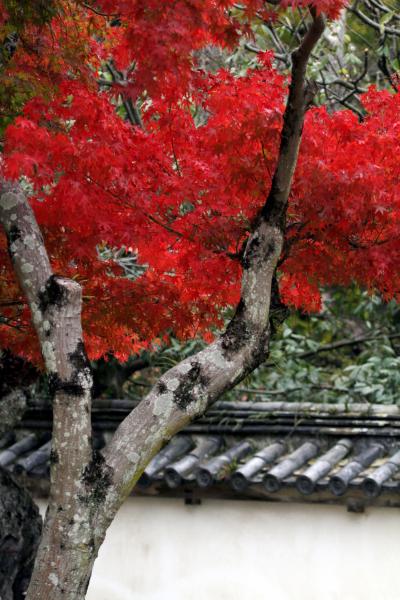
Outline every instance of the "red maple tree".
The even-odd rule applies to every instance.
[[[6,69],[6,81],[22,80],[29,99],[22,112],[6,130],[2,169],[7,178],[27,177],[34,186],[31,201],[56,272],[77,279],[84,287],[83,319],[86,345],[91,359],[112,352],[121,360],[173,332],[179,339],[201,334],[210,340],[212,327],[221,325],[222,308],[237,304],[240,292],[240,250],[268,193],[276,161],[288,82],[273,68],[271,54],[260,56],[259,67],[238,78],[224,69],[213,75],[193,69],[193,51],[209,43],[233,45],[246,28],[246,21],[237,22],[227,11],[231,3],[183,1],[169,5],[155,0],[148,2],[97,2],[95,13],[81,3],[64,2],[49,23],[23,25],[22,42]],[[394,267],[398,259],[398,168],[393,151],[399,117],[398,96],[371,90],[363,99],[368,117],[360,124],[349,110],[330,114],[323,109],[311,108],[307,114],[299,163],[289,203],[286,246],[280,266],[280,288],[285,303],[308,310],[318,310],[320,303],[319,289],[322,284],[346,284],[351,280],[392,297],[400,290]],[[0,326],[0,345],[37,362],[40,354],[30,323],[29,307],[23,302],[8,259],[5,235],[0,239],[1,293],[11,302],[3,309],[7,322]],[[105,260],[100,249],[122,247],[135,256],[144,273],[134,281],[123,277],[123,270],[111,259]],[[133,127],[116,114],[112,100],[119,94],[134,101],[145,96],[141,127]],[[126,77],[99,94],[96,77],[103,61],[109,58]],[[208,112],[207,122],[199,128],[194,123],[193,106]],[[317,8],[337,15],[341,2],[315,2]],[[263,8],[263,2],[247,2],[248,15]],[[120,26],[111,26],[118,13]]]
[[[344,4],[341,0],[287,1],[272,9],[259,0],[244,1],[238,17],[230,0],[154,0],[0,2],[3,37],[16,46],[3,52],[1,111],[5,123],[0,216],[7,235],[0,237],[0,291],[4,316],[0,329],[0,345],[39,363],[39,343],[55,391],[52,482],[53,495],[28,599],[83,599],[94,561],[109,523],[158,447],[261,363],[268,352],[272,312],[284,304],[312,311],[320,307],[320,286],[356,282],[389,298],[399,295],[399,165],[396,155],[400,122],[400,97],[372,88],[361,98],[367,115],[361,123],[350,111],[333,112],[310,106],[312,88],[306,84],[306,64],[324,29],[325,16],[336,18]],[[99,459],[92,454],[90,412],[91,374],[83,347],[93,359],[112,351],[121,360],[171,333],[181,338],[202,334],[211,345],[165,373],[139,406],[126,418]],[[223,69],[212,75],[197,68],[196,52],[211,44],[230,48],[246,33],[254,13],[271,20],[275,11],[301,7],[310,8],[311,24],[293,58],[291,80],[275,71],[270,53],[259,54],[258,66],[239,78]],[[138,263],[136,275],[128,278],[113,257],[116,248]],[[212,329],[220,325],[225,307],[237,307],[225,332],[212,343]],[[132,118],[125,122],[115,108],[119,97]],[[83,345],[80,312],[81,288],[83,292]],[[206,116],[201,125],[194,118],[198,112]],[[106,67],[113,79],[102,80]]]

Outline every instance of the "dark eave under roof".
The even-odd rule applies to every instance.
[[[343,504],[351,510],[360,511],[370,505],[400,507],[400,409],[395,406],[373,405],[326,405],[310,403],[220,402],[174,438],[148,465],[135,491],[136,495],[178,496],[195,503],[210,497],[280,501],[294,501]],[[0,441],[0,464],[17,474],[36,493],[47,494],[50,451],[51,410],[45,406],[32,406],[26,413],[18,429]],[[102,400],[95,402],[93,409],[94,439],[97,447],[101,447],[119,423],[134,406],[127,400]]]

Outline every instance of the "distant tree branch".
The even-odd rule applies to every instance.
[[[321,346],[317,349],[299,353],[289,354],[285,355],[287,359],[304,359],[312,357],[324,352],[327,352],[347,347],[356,346],[354,345],[369,343],[367,342],[383,339],[395,339],[400,338],[400,333],[394,333],[392,334],[386,334],[371,336],[362,336],[355,338],[342,340]],[[276,363],[272,361],[264,363],[263,367],[276,367]]]
[[[305,383],[304,385],[293,387],[289,387],[282,390],[269,390],[263,389],[241,388],[237,388],[236,391],[240,393],[244,393],[253,395],[268,396],[279,396],[286,395],[298,392],[304,392],[305,390],[318,391],[327,391],[337,393],[344,393],[355,396],[362,396],[362,393],[343,386],[338,387],[324,384],[309,384]]]
[[[125,93],[121,91],[122,102],[126,112],[127,118],[133,126],[137,126],[144,131],[144,125],[139,111],[134,101]],[[120,86],[122,90],[127,87],[128,83],[127,78],[127,74],[118,70],[110,60],[106,65],[106,67],[112,78],[112,82],[104,82],[101,78],[99,82],[102,85],[107,85],[111,84],[111,86],[115,85]]]
[[[100,16],[102,16],[108,18],[113,18],[118,17],[118,13],[105,13],[96,8],[92,5],[87,2],[82,2],[82,6],[83,6],[94,13]]]
[[[355,15],[364,23],[368,25],[377,31],[386,33],[390,35],[400,36],[400,29],[393,28],[375,21],[367,15],[357,8],[358,4],[358,0],[354,4],[354,5],[349,7],[349,10]]]

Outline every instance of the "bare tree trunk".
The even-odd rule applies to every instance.
[[[164,443],[193,419],[201,414],[225,391],[232,387],[263,362],[268,352],[270,336],[271,305],[279,304],[279,299],[274,298],[273,281],[283,245],[287,202],[298,154],[305,112],[311,93],[305,82],[305,72],[309,56],[324,28],[324,18],[313,14],[313,22],[300,47],[293,55],[292,78],[285,115],[278,161],[270,193],[247,244],[242,263],[243,269],[241,299],[235,315],[222,336],[208,347],[166,372],[147,396],[120,426],[102,456],[92,454],[90,431],[90,399],[91,373],[84,353],[80,320],[81,294],[79,286],[74,282],[53,276],[41,236],[28,202],[19,189],[5,186],[0,194],[0,219],[9,238],[11,255],[16,273],[28,299],[48,372],[52,380],[55,394],[54,404],[53,455],[50,507],[46,520],[43,538],[26,600],[80,600],[84,598],[94,561],[107,529],[123,501],[131,491],[149,461]]]

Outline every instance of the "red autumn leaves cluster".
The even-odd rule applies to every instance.
[[[118,12],[122,24],[114,28],[104,19],[104,40],[98,37],[99,17],[95,16],[97,36],[87,33],[86,56],[93,71],[111,49],[120,68],[124,61],[136,60],[130,95],[148,94],[143,110],[144,131],[132,127],[116,114],[112,100],[114,91],[99,93],[89,79],[60,67],[58,84],[48,95],[36,94],[6,132],[3,168],[8,177],[26,176],[35,186],[32,203],[56,272],[78,279],[84,288],[83,324],[89,353],[93,359],[111,350],[121,359],[160,338],[173,334],[185,339],[196,334],[210,335],[211,328],[221,323],[223,309],[236,304],[240,289],[240,251],[253,222],[268,193],[276,158],[288,82],[273,69],[270,55],[261,56],[259,67],[240,79],[223,70],[211,76],[192,69],[191,51],[211,41],[229,44],[236,35],[226,9],[230,2],[177,1],[184,11],[166,9],[160,19],[160,2],[125,2],[100,1],[96,4],[103,12]],[[323,109],[311,109],[307,115],[299,161],[289,207],[287,242],[280,268],[280,287],[286,303],[308,310],[319,309],[321,284],[347,284],[353,280],[367,287],[380,289],[388,297],[398,296],[400,283],[396,268],[399,258],[399,168],[395,159],[400,125],[400,102],[397,96],[371,90],[363,100],[369,115],[362,124],[347,110],[330,115]],[[8,258],[5,238],[0,239],[0,293],[10,304],[1,310],[11,322],[0,326],[0,345],[35,358],[37,350],[29,323],[29,311],[20,296]],[[145,272],[134,280],[124,279],[121,267],[100,257],[102,249],[123,246],[137,257]],[[341,4],[329,3],[330,11],[337,11]],[[80,15],[80,32],[88,25]],[[249,10],[258,10],[257,2],[250,2]],[[201,112],[203,125],[195,125]]]

